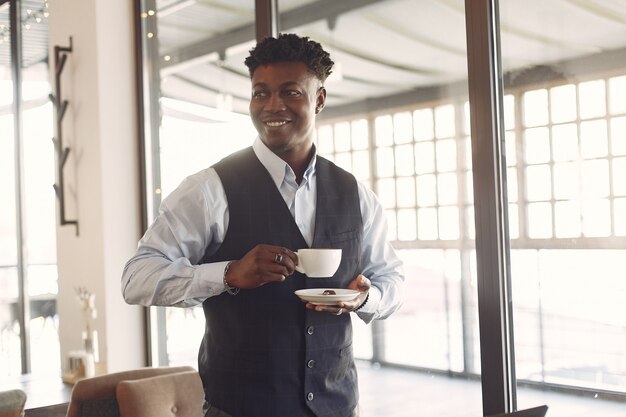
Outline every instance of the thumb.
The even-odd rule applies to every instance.
[[[363,292],[367,292],[371,287],[371,282],[368,278],[363,275],[359,275],[355,281],[357,282],[358,290]]]

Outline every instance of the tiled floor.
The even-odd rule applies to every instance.
[[[480,381],[469,380],[401,369],[372,367],[366,363],[358,363],[361,417],[482,417]],[[528,408],[545,404],[549,406],[547,417],[626,417],[626,402],[611,401],[535,389],[520,387],[518,391],[518,408]]]

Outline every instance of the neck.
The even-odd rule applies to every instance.
[[[311,146],[308,151],[308,152],[300,154],[300,155],[289,152],[278,156],[286,162],[291,168],[293,170],[296,177],[296,181],[299,185],[303,178],[305,172],[313,156],[314,152],[313,146]]]

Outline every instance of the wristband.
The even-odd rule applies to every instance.
[[[351,311],[356,312],[359,310],[368,302],[369,298],[369,290],[366,297],[366,298],[363,303],[355,309]]]
[[[234,261],[229,261],[231,262],[228,262],[224,269],[223,278],[223,283],[226,291],[229,295],[234,296],[238,294],[240,290],[240,288],[235,287],[231,286],[227,283],[226,276],[228,272],[231,265]]]

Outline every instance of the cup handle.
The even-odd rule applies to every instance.
[[[303,268],[302,268],[300,264],[299,264],[295,266],[296,271],[301,273],[304,274],[305,274],[305,272]],[[296,250],[295,252],[293,252],[297,255],[295,256],[298,256],[298,252]]]

